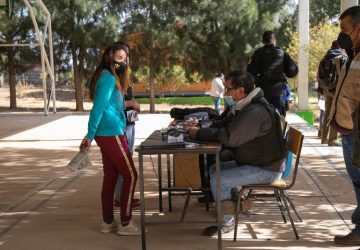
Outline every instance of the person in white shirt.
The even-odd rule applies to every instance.
[[[215,106],[215,110],[220,114],[220,100],[223,96],[224,90],[225,90],[224,83],[224,75],[221,73],[217,73],[211,83],[211,86],[210,95],[212,98],[214,102]]]

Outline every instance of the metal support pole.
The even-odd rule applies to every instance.
[[[46,104],[47,97],[46,92],[46,81],[45,62],[45,56],[46,52],[44,46],[44,45],[39,28],[33,11],[32,7],[28,1],[29,0],[23,0],[23,1],[28,8],[30,16],[34,26],[38,41],[39,41],[40,46],[42,71],[41,75],[43,83],[43,89],[44,107],[44,111],[45,115],[48,115],[48,110]]]
[[[23,0],[29,11],[30,17],[34,26],[35,31],[37,39],[39,43],[28,43],[20,44],[22,43],[12,44],[0,44],[0,47],[24,47],[22,46],[34,47],[39,46],[41,55],[41,75],[43,82],[43,91],[44,107],[44,111],[45,115],[48,115],[47,97],[46,90],[46,79],[49,74],[51,82],[51,92],[50,99],[52,96],[53,106],[53,112],[56,113],[56,106],[55,83],[54,68],[53,47],[52,32],[51,21],[51,17],[50,13],[44,4],[42,0],[36,0],[44,12],[47,17],[47,19],[43,34],[41,33],[31,5],[28,0]],[[49,43],[49,51],[50,63],[48,57],[45,47],[45,42],[47,33],[48,35]]]
[[[53,47],[52,32],[51,17],[50,13],[46,7],[42,0],[37,0],[43,10],[48,16],[47,28],[48,32],[49,46],[50,68],[51,69],[48,69],[51,80],[51,90],[53,105],[53,112],[56,113],[56,104],[55,85],[54,61],[53,54]],[[45,37],[46,33],[44,36]]]
[[[298,94],[298,100],[299,110],[308,110],[308,90],[309,76],[308,78],[309,70],[309,56],[308,52],[309,40],[309,0],[300,0],[299,3],[299,43],[300,41],[299,48],[299,65],[298,88],[297,90]]]

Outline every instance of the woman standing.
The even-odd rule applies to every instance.
[[[117,230],[119,235],[138,235],[142,232],[132,223],[132,205],[136,183],[138,176],[130,153],[128,147],[124,133],[124,129],[126,122],[124,111],[125,109],[125,103],[123,94],[126,90],[128,86],[127,74],[129,58],[129,49],[127,45],[120,42],[116,42],[106,48],[99,65],[96,69],[91,79],[90,86],[90,97],[93,101],[93,107],[90,113],[88,125],[88,132],[82,141],[80,148],[88,151],[94,138],[100,148],[102,156],[104,176],[101,195],[103,222],[101,232],[108,233]],[[118,226],[114,218],[113,209],[113,204],[114,190],[118,175],[121,175],[123,179],[120,204],[121,222]],[[139,110],[139,106],[134,102],[132,109]]]

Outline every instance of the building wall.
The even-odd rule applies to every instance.
[[[204,93],[204,94],[210,91],[211,82],[209,81],[203,81],[205,82],[195,83],[197,84],[192,84],[182,87],[179,91],[179,93]],[[148,93],[147,90],[147,85],[139,84],[134,84],[134,93],[137,94],[144,94]],[[156,94],[160,94],[172,92],[168,89],[164,89],[162,86],[161,90],[156,89]]]

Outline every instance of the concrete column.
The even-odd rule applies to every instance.
[[[299,16],[298,20],[299,24],[299,56],[298,61],[299,65],[298,87],[297,89],[299,110],[308,110],[308,85],[309,79],[308,75],[309,71],[309,55],[307,51],[309,44],[309,0],[300,0],[299,3]]]
[[[359,5],[358,4],[358,0],[341,0],[340,14],[344,12],[347,9],[353,6]]]

